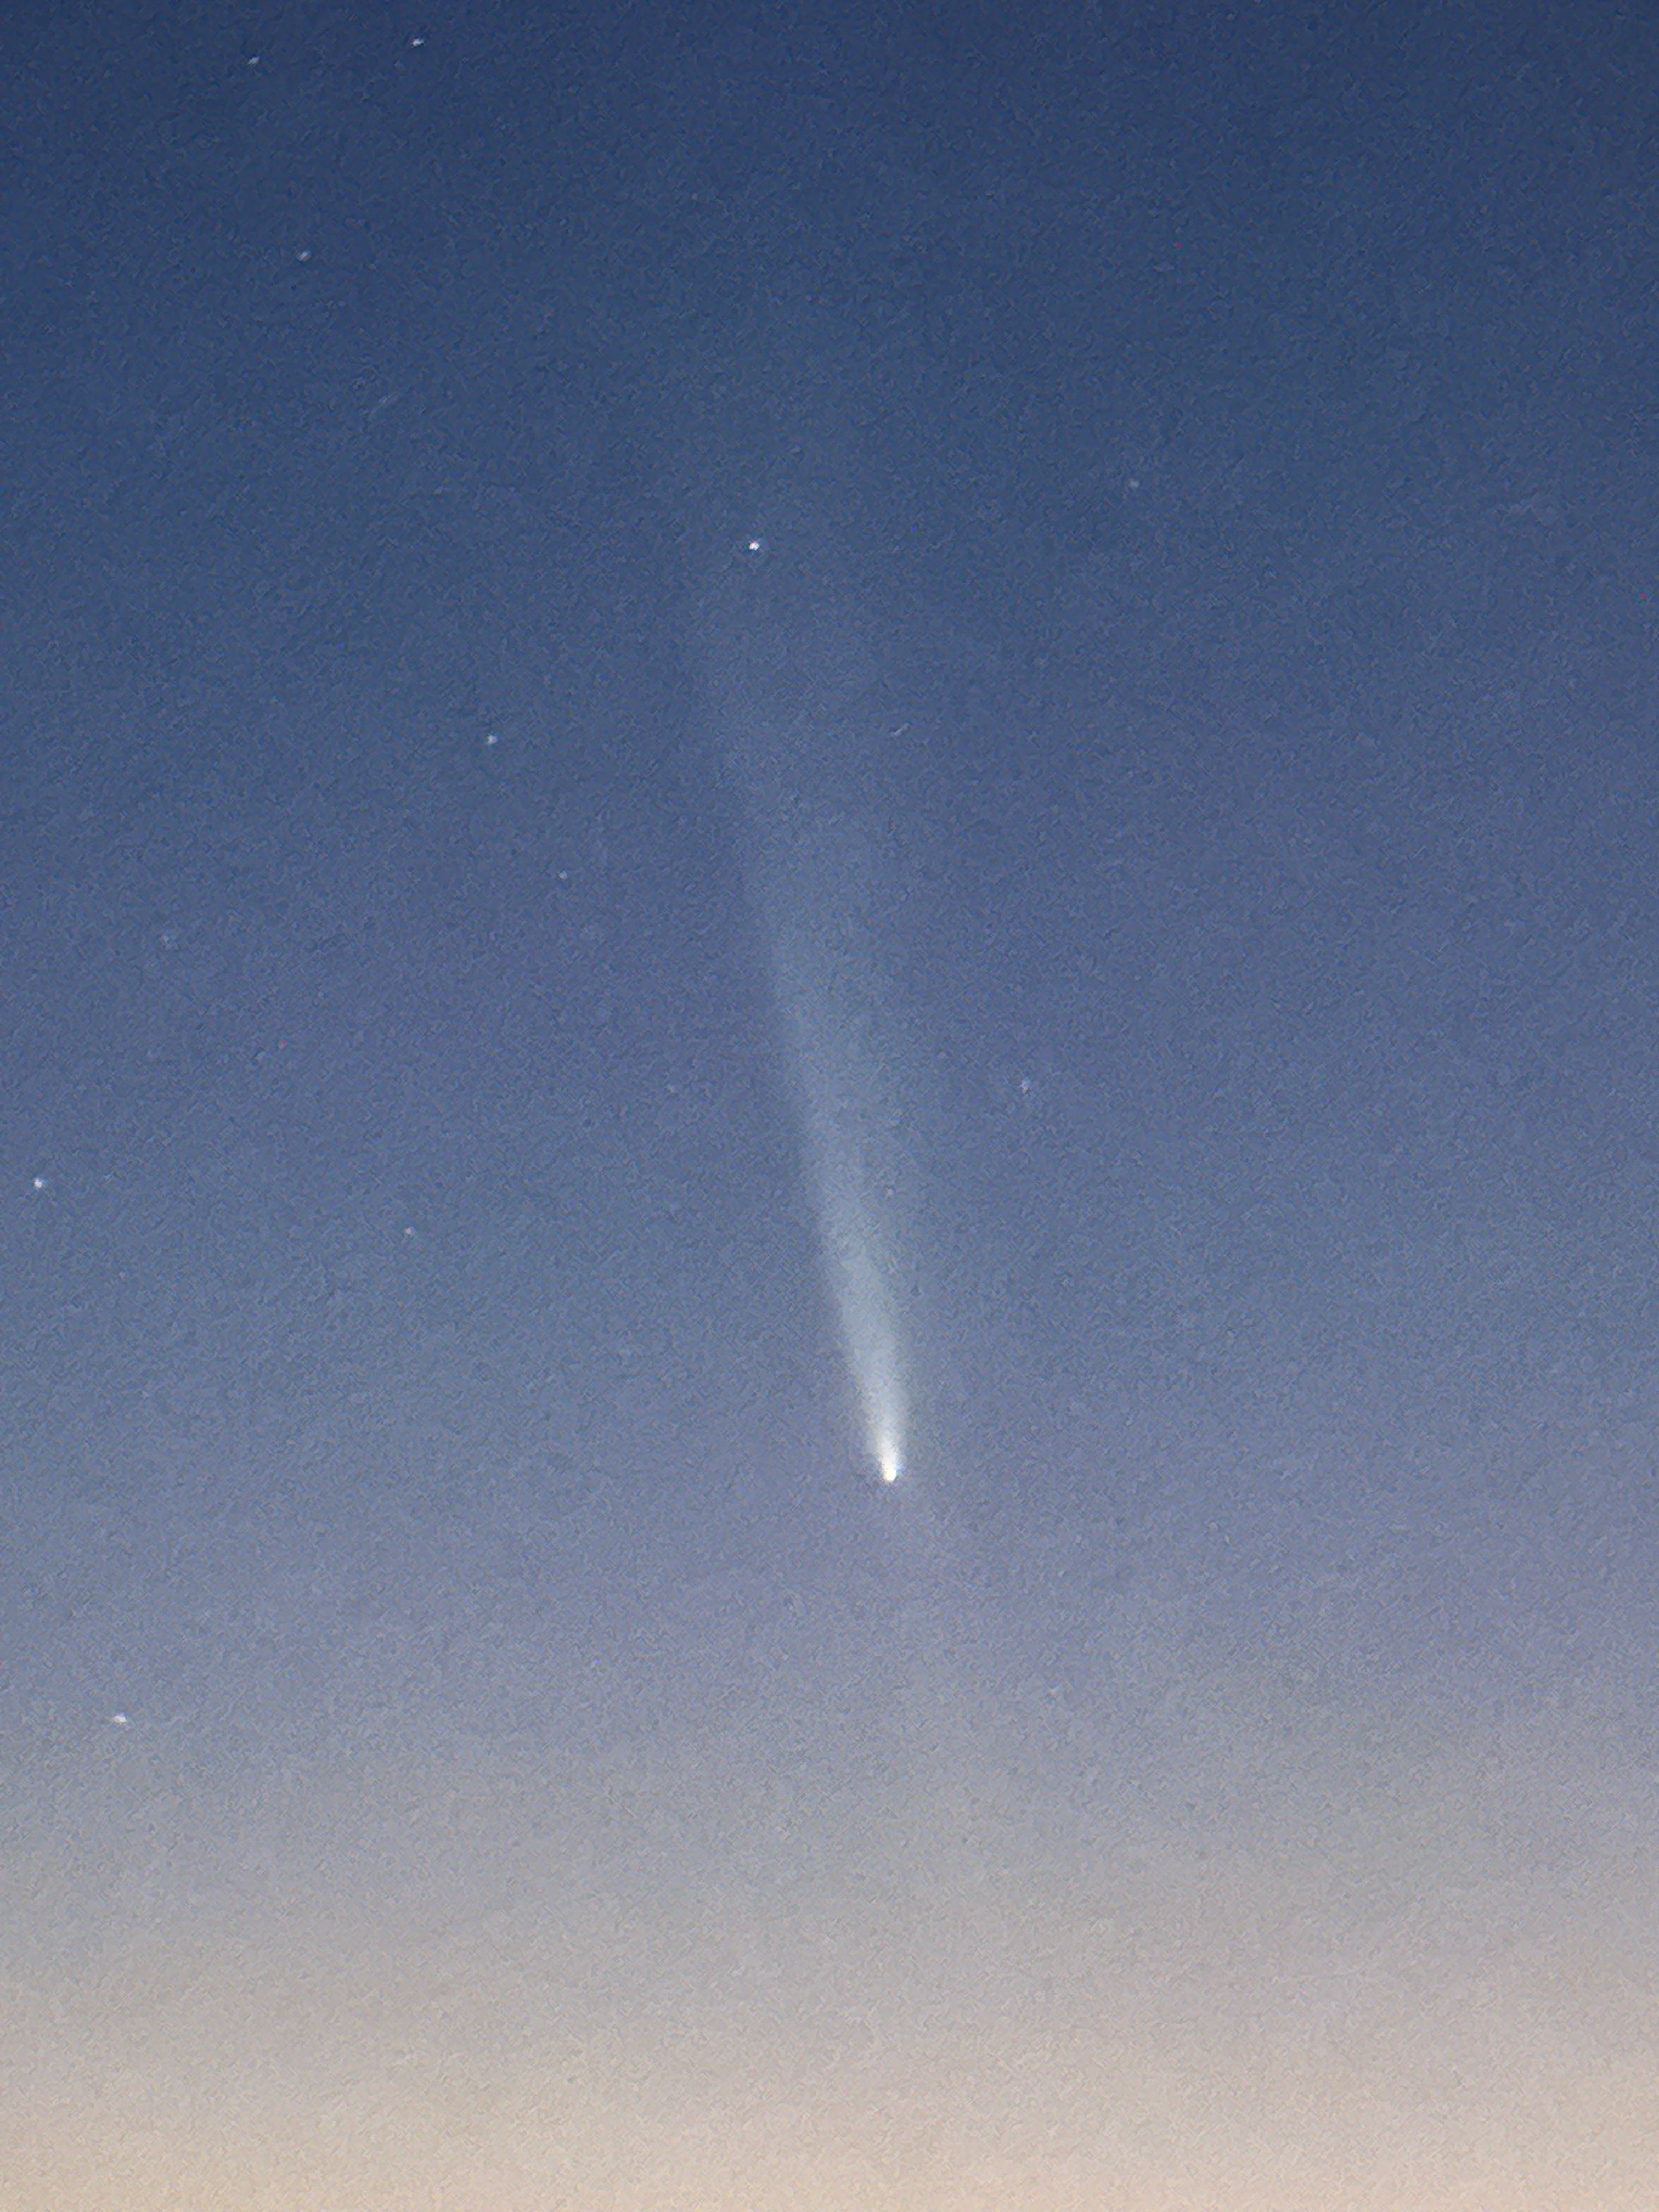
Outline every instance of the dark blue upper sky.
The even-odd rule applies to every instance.
[[[350,1361],[444,1328],[481,1341],[592,1445],[619,1412],[680,1425],[744,1388],[833,1399],[809,1213],[696,629],[709,580],[751,532],[836,593],[865,639],[853,811],[881,877],[878,963],[906,1057],[887,1077],[907,1132],[918,1373],[960,1460],[957,1501],[1020,1485],[1092,1516],[1120,1394],[1167,1370],[1229,1400],[1312,1361],[1524,1479],[1537,1401],[1639,1389],[1650,1348],[1655,852],[1651,32],[1619,10],[1330,9],[971,10],[42,11],[18,24],[5,108],[6,1275],[13,1421],[59,1454],[159,1389],[241,1435],[255,1489],[294,1425],[335,1435]]]

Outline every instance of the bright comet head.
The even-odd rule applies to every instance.
[[[898,1480],[903,1470],[902,1455],[896,1442],[890,1437],[878,1440],[876,1449],[876,1457],[883,1484],[891,1485]]]

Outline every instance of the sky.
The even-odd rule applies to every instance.
[[[54,2212],[1638,2212],[1659,2160],[1659,29],[1612,4],[648,6],[15,4],[0,116],[0,2206]]]

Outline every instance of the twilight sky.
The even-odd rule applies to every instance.
[[[0,2206],[40,2212],[1639,2212],[1659,2165],[1659,29],[1615,5],[463,6],[16,4],[0,105]]]

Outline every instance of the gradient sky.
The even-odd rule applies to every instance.
[[[62,2212],[1639,2212],[1659,2171],[1659,36],[1646,10],[1595,5],[659,6],[17,5],[6,11],[0,149],[0,2209]],[[848,1352],[848,1283],[877,1285],[907,1463],[884,1485]]]

